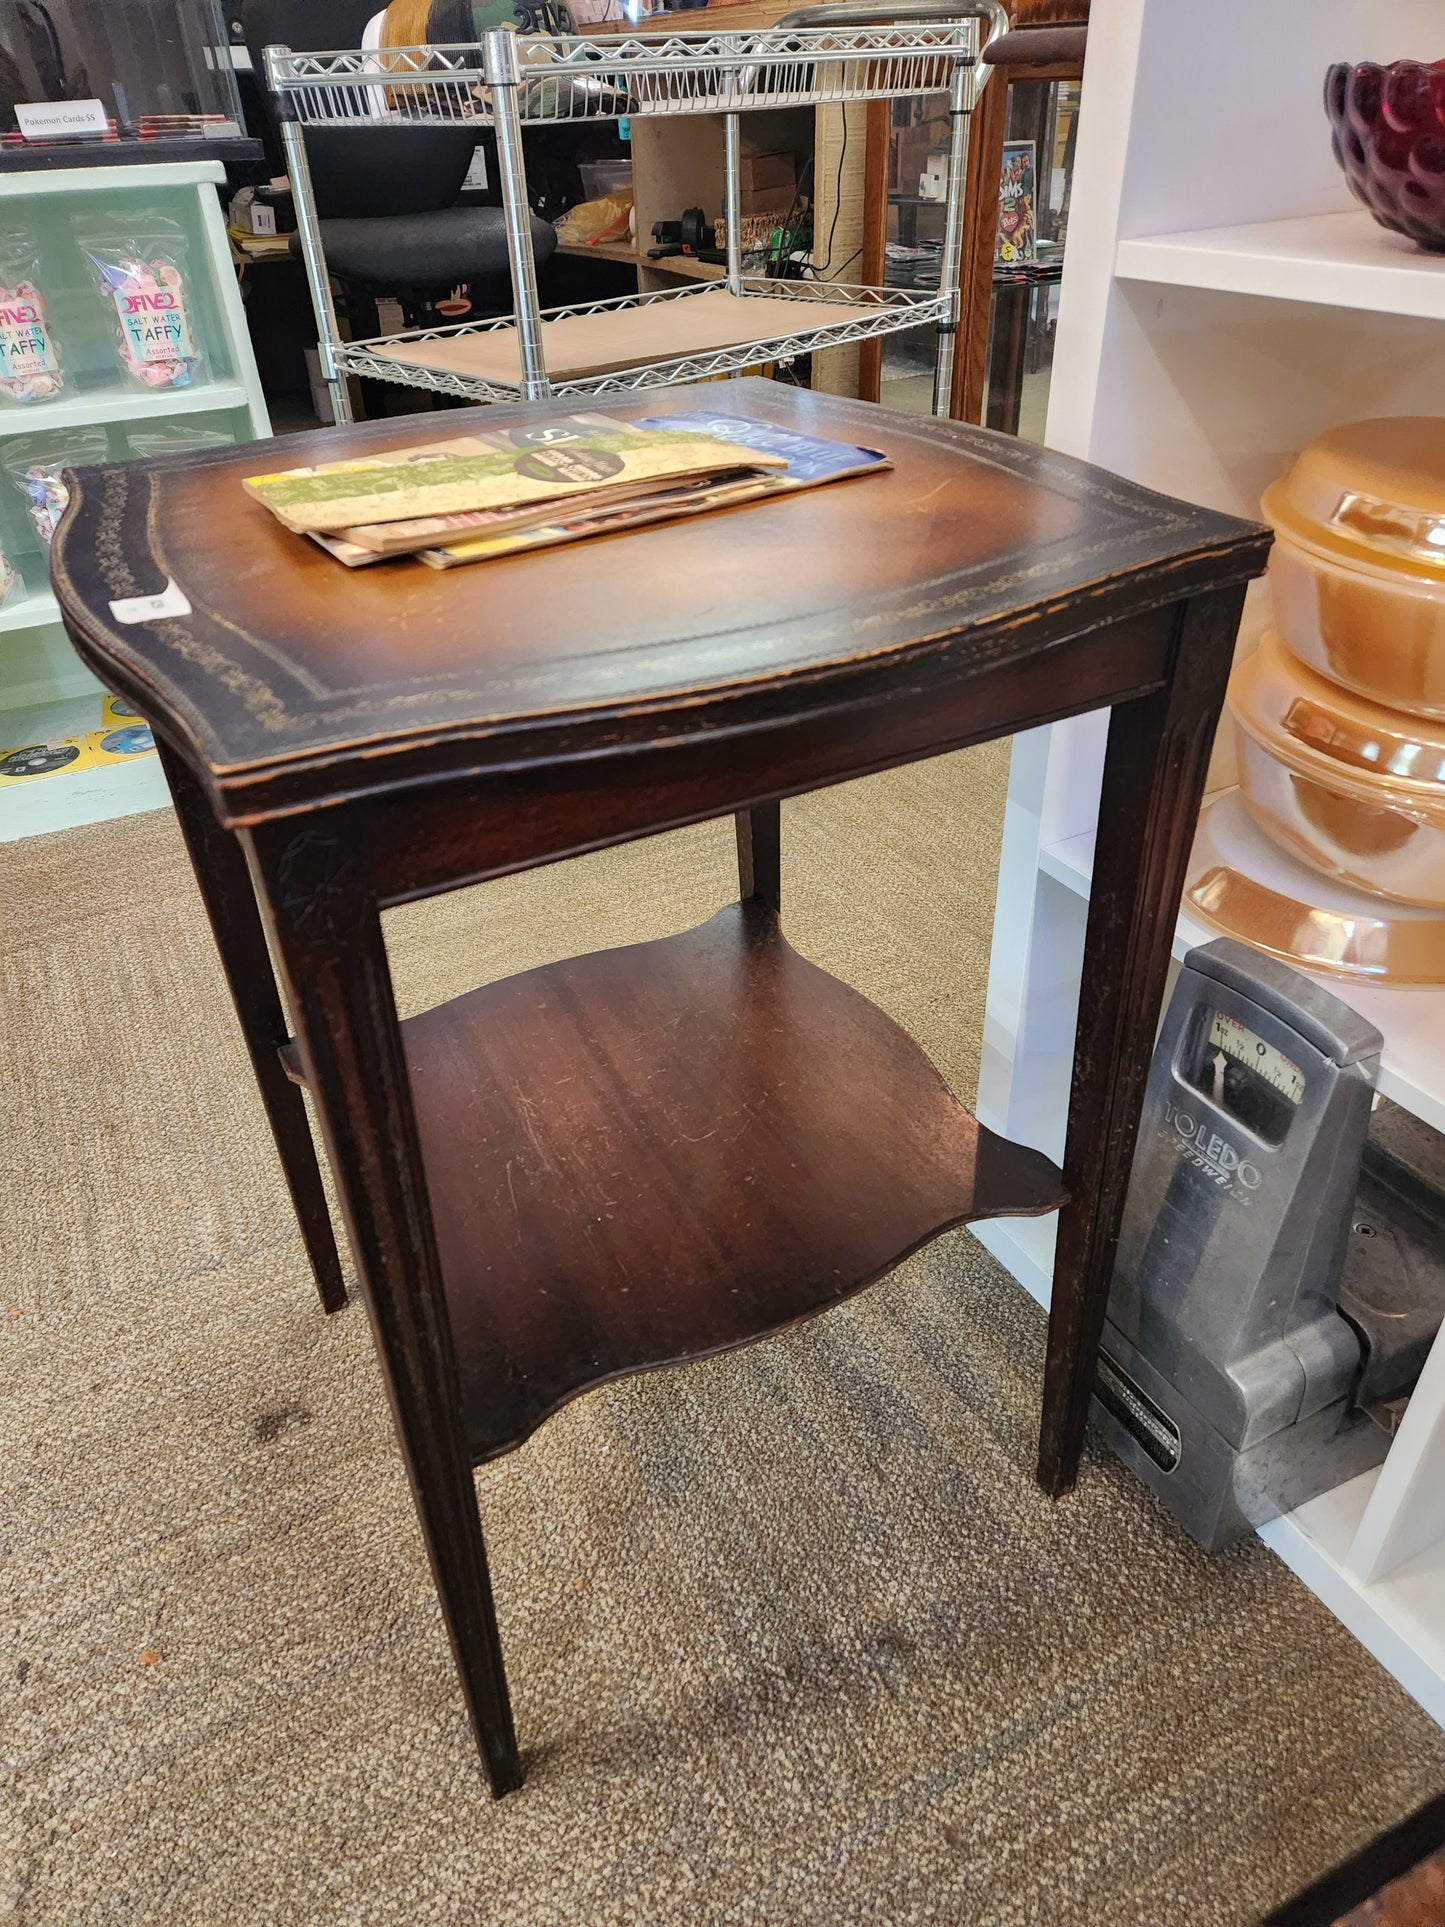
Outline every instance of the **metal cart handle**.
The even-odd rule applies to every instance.
[[[945,24],[972,17],[989,22],[983,45],[985,49],[1009,30],[1009,17],[1000,0],[892,0],[886,5],[873,0],[828,0],[827,4],[798,8],[782,16],[776,23],[778,29],[838,28],[900,25]]]

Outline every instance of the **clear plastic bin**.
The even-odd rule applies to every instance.
[[[632,161],[625,159],[609,159],[599,161],[579,162],[579,168],[584,194],[588,200],[598,199],[610,194],[631,193],[633,181]]]

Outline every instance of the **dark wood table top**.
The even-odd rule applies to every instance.
[[[455,769],[488,770],[585,755],[596,749],[792,719],[908,659],[917,691],[1020,659],[1097,620],[1114,621],[1259,570],[1268,536],[1256,526],[1179,504],[1069,459],[992,432],[751,380],[605,398],[593,407],[624,418],[714,408],[885,450],[895,469],[746,508],[444,573],[404,559],[352,572],[283,527],[240,486],[244,476],[579,411],[575,402],[441,412],[281,438],[263,446],[81,470],[52,551],[52,576],[71,637],[105,681],[137,702],[196,770],[222,821],[237,824]],[[179,589],[189,612],[125,624],[111,604],[164,590]]]

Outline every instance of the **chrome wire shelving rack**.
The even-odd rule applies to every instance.
[[[614,393],[725,374],[932,323],[938,330],[933,409],[947,413],[956,325],[969,123],[988,72],[981,54],[1008,24],[999,0],[898,0],[884,8],[862,0],[836,0],[791,14],[768,30],[580,38],[491,33],[475,44],[354,52],[265,51],[266,78],[276,100],[297,211],[299,236],[317,316],[321,365],[338,421],[351,419],[344,378],[359,374],[481,402]],[[428,125],[494,129],[514,297],[513,316],[347,341],[340,336],[305,146],[306,129]],[[864,287],[806,278],[775,279],[744,273],[739,225],[742,113],[766,109],[847,104],[930,93],[949,95],[952,134],[939,289]],[[727,268],[721,282],[552,310],[538,304],[522,133],[529,126],[710,113],[723,118]]]

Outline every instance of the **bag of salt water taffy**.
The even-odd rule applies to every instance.
[[[109,446],[105,430],[95,424],[62,432],[15,437],[6,442],[2,466],[23,496],[42,549],[48,548],[60,519],[70,500],[61,473],[67,468],[87,466],[106,461]]]
[[[63,383],[58,347],[49,322],[46,301],[40,285],[40,271],[33,239],[22,230],[0,234],[0,402],[26,404],[50,399],[61,392]]]
[[[197,345],[184,230],[164,216],[140,210],[105,229],[87,222],[76,235],[100,295],[110,310],[119,360],[127,381],[138,388],[177,388],[205,378],[206,358]]]

